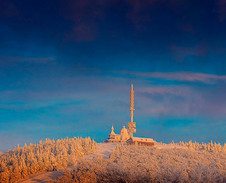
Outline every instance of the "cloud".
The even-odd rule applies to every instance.
[[[218,119],[225,118],[226,106],[226,97],[222,94],[226,92],[226,85],[224,85],[219,88],[212,87],[207,90],[206,87],[195,87],[181,86],[176,85],[172,86],[153,86],[137,88],[135,93],[137,98],[136,105],[140,107],[138,111],[142,117],[143,114],[153,116],[163,116],[167,117],[171,116],[178,117],[205,117]]]
[[[98,36],[97,25],[95,24],[84,23],[80,23],[80,24],[75,25],[72,32],[71,32],[67,35],[66,36],[64,40],[64,41],[68,42],[67,41],[85,42],[89,42],[94,41],[97,37]]]
[[[220,22],[221,21],[222,21],[226,20],[226,1],[224,0],[217,0],[217,9],[216,7],[218,14]]]
[[[45,104],[45,102],[50,103],[54,103],[54,101],[60,102],[64,101],[85,100],[91,100],[95,101],[99,97],[99,101],[108,100],[107,95],[108,97],[113,94],[117,94],[124,93],[121,91],[129,91],[130,83],[128,78],[112,77],[102,77],[102,74],[93,76],[92,69],[82,69],[80,72],[78,68],[73,74],[73,75],[66,73],[63,75],[55,76],[45,75],[37,77],[34,75],[28,80],[26,77],[23,85],[15,83],[13,83],[13,88],[0,91],[0,100],[3,102],[11,101],[20,103],[21,102],[41,102]],[[139,83],[139,81],[136,82]]]
[[[97,37],[99,32],[100,23],[99,22],[103,20],[105,16],[105,9],[108,3],[103,3],[103,1],[101,0],[94,1],[92,2],[88,0],[80,0],[76,1],[70,0],[65,3],[61,4],[62,8],[61,12],[63,17],[67,20],[70,20],[72,25],[71,29],[67,34],[64,39],[64,41],[86,42],[90,42],[95,41]]]
[[[180,96],[189,95],[191,94],[190,89],[189,87],[179,86],[153,86],[149,87],[141,87],[137,88],[137,92],[144,93],[144,92],[148,92],[150,94],[162,94],[162,95],[166,94],[170,94]]]
[[[29,63],[44,64],[49,63],[55,61],[55,58],[53,57],[22,57],[16,56],[18,57],[14,56],[0,56],[0,64],[5,65],[12,63]]]
[[[195,32],[195,31],[192,25],[188,24],[186,24],[182,26],[179,26],[179,29],[184,30],[182,31],[188,32],[194,34]]]
[[[136,105],[138,108],[138,112],[146,115],[155,116],[163,115],[164,116],[188,116],[208,116],[221,117],[225,114],[226,106],[226,98],[224,97],[225,87],[225,82],[220,82],[218,83],[215,81],[226,81],[226,76],[213,75],[209,74],[185,72],[166,73],[158,72],[128,72],[135,77],[134,83],[135,85]],[[109,76],[106,78],[102,77],[84,76],[79,75],[79,76],[70,77],[66,76],[59,78],[51,78],[41,79],[41,81],[33,81],[34,85],[28,90],[12,90],[2,91],[0,94],[0,99],[5,102],[0,107],[7,109],[8,107],[10,109],[23,107],[25,109],[23,110],[59,106],[66,109],[63,111],[75,111],[72,106],[78,102],[82,102],[82,106],[88,110],[92,108],[112,111],[116,112],[126,108],[129,102],[129,98],[128,93],[131,80],[125,77]],[[186,81],[190,82],[189,85],[174,83],[173,85],[149,83],[149,78],[156,78],[166,80]],[[193,82],[212,83],[216,83],[215,85],[193,85]],[[43,83],[39,89],[40,82]],[[18,102],[17,104],[8,101]],[[123,74],[128,74],[124,70]],[[127,97],[128,101],[125,98]]]
[[[147,79],[151,78],[155,78],[167,80],[183,81],[190,82],[199,82],[209,84],[214,83],[218,81],[226,81],[226,75],[218,75],[201,73],[189,72],[150,72],[142,72],[124,71],[120,71],[119,73],[132,75],[133,76],[139,77],[143,77]]]
[[[14,17],[19,15],[19,12],[15,5],[11,2],[8,2],[4,0],[0,0],[0,5],[1,3],[0,10],[0,17],[4,17],[9,18]]]
[[[75,107],[73,105],[79,102],[79,106],[85,106],[79,110],[92,109],[92,111],[101,109],[103,111],[109,110],[115,112],[120,112],[126,109],[129,104],[129,92],[131,80],[134,80],[136,105],[139,113],[152,116],[178,116],[182,117],[197,116],[206,116],[221,117],[225,114],[226,106],[226,99],[224,96],[225,90],[226,76],[213,75],[209,74],[186,72],[176,72],[172,73],[156,72],[134,72],[122,71],[116,73],[126,74],[126,77],[120,77],[114,73],[114,75],[106,77],[103,77],[104,73],[99,76],[87,75],[87,73],[71,76],[66,75],[58,77],[55,76],[46,78],[45,77],[31,80],[33,82],[14,90],[7,90],[0,92],[0,99],[2,102],[0,108],[9,109],[17,109],[24,108],[24,110],[34,109],[58,106],[64,113],[72,113]],[[173,84],[164,84],[164,80],[187,81],[189,84],[177,82],[173,82]],[[162,79],[161,84],[154,82],[150,84],[150,79]],[[204,85],[198,85],[194,82],[198,82],[207,83]],[[23,90],[24,87],[29,89]]]
[[[189,107],[188,105],[190,100],[193,100],[194,97],[200,98],[199,94],[189,87],[181,86],[173,85],[175,86],[158,86],[140,87],[136,89],[136,94],[139,99],[137,102],[137,106],[142,106],[142,109],[139,109],[141,114],[142,113],[147,115],[158,116],[180,116],[189,115],[190,111],[189,112]]]
[[[142,1],[130,0],[126,0],[126,1],[129,5],[131,9],[127,12],[126,17],[129,20],[133,23],[136,30],[145,30],[145,24],[147,24],[147,22],[150,22],[152,18],[150,9],[152,9],[152,6],[155,1],[156,0],[146,0]]]
[[[175,45],[171,46],[171,50],[173,51],[172,54],[174,58],[178,61],[182,61],[189,55],[191,55],[203,57],[205,56],[208,50],[206,46],[203,44],[199,44],[193,47],[190,47],[176,46]]]

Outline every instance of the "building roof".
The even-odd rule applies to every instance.
[[[145,138],[137,137],[133,137],[128,140],[133,141],[146,142],[156,142],[151,138]]]

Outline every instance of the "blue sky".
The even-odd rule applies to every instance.
[[[208,142],[212,140],[221,143],[225,143],[226,99],[226,4],[224,0],[192,1],[166,0],[151,0],[137,1],[133,0],[111,1],[99,0],[57,1],[32,1],[24,0],[18,1],[0,0],[0,147],[0,151],[4,151],[18,144],[33,143],[46,138],[55,138],[78,136],[90,136],[100,142],[107,138],[112,123],[117,133],[129,119],[129,96],[130,84],[134,83],[135,97],[135,108],[134,119],[137,123],[137,136],[146,136],[162,142],[195,140],[201,142]]]

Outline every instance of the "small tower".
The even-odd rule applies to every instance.
[[[112,134],[116,134],[114,132],[114,128],[112,124],[111,133]]]
[[[109,135],[109,139],[114,139],[116,135],[114,131],[114,128],[112,124],[111,133]]]
[[[108,139],[105,140],[105,142],[117,142],[117,139],[119,142],[119,138],[117,136],[119,135],[115,134],[113,125],[112,125],[110,134],[109,135]]]
[[[133,137],[133,133],[136,133],[136,129],[134,128],[136,128],[136,124],[137,123],[133,122],[133,111],[135,110],[134,107],[134,97],[133,84],[131,84],[130,99],[130,104],[131,118],[131,122],[128,122],[127,124],[128,132],[130,137]]]
[[[124,125],[120,132],[121,140],[121,141],[125,141],[129,139],[129,137],[127,129],[125,127]]]

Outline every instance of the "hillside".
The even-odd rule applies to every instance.
[[[198,182],[196,183],[216,182],[221,183],[226,182],[226,152],[221,152],[207,151],[190,149],[187,147],[173,144],[157,144],[156,146],[152,147],[128,145],[118,145],[116,149],[111,154],[109,159],[105,159],[100,156],[96,156],[92,161],[88,160],[81,160],[73,171],[68,171],[59,179],[54,182],[58,183],[67,182],[88,182],[92,183],[99,182],[125,182],[129,183],[152,182]]]
[[[176,144],[172,142],[171,144],[158,143],[152,147],[131,145],[110,143],[96,143],[89,138],[84,139],[74,138],[72,139],[63,139],[55,141],[47,140],[38,144],[20,148],[20,147],[6,153],[0,158],[2,162],[7,160],[8,174],[1,169],[0,182],[16,182],[15,175],[24,175],[24,169],[31,173],[24,177],[16,177],[20,180],[29,178],[21,182],[25,183],[42,183],[53,182],[57,183],[68,182],[126,182],[130,183],[139,182],[226,182],[226,158],[225,147],[215,143],[203,144],[189,142],[187,143],[181,142]],[[22,163],[25,154],[27,156],[25,169],[17,168],[12,168]],[[40,158],[44,162],[45,166],[40,166]],[[3,175],[8,175],[8,180],[4,179]],[[39,167],[39,169],[33,169],[30,167]],[[31,160],[33,160],[33,164],[28,164]],[[17,164],[13,159],[18,159]],[[36,153],[36,157],[31,155]],[[38,148],[42,151],[37,151]]]
[[[7,152],[0,156],[0,183],[16,182],[20,180],[25,179],[31,175],[37,174],[41,172],[51,171],[55,171],[62,168],[65,168],[75,163],[77,159],[78,159],[92,153],[96,151],[96,143],[89,138],[74,138],[68,139],[69,138],[64,139],[52,140],[48,139],[44,142],[40,141],[39,144],[31,144],[27,147],[26,143],[24,147],[19,147],[19,145],[14,149]]]
[[[65,170],[71,171],[76,168],[76,163],[75,165],[69,166],[68,165],[67,169],[59,169],[58,171],[54,171],[42,173],[29,177],[30,178],[21,182],[22,183],[47,183],[52,182],[56,179],[59,180],[59,177],[63,175]],[[87,155],[86,155],[81,159],[90,160],[91,160],[97,156],[101,156],[105,159],[109,158],[109,157],[112,152],[116,147],[117,144],[109,143],[97,143],[97,148],[95,152],[91,154]]]

